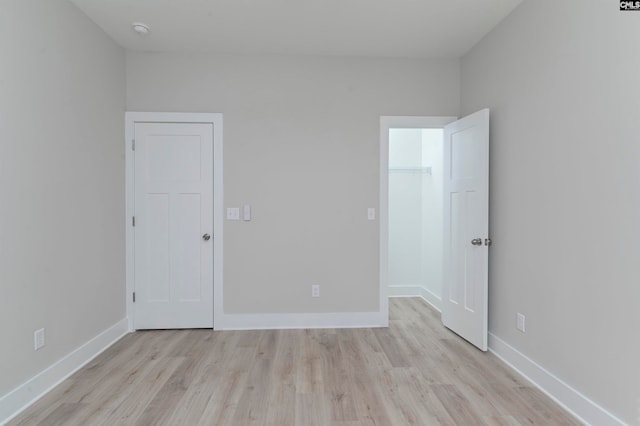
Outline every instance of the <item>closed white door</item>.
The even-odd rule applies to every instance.
[[[482,350],[487,351],[488,319],[488,251],[490,243],[488,232],[489,154],[489,109],[484,109],[445,126],[444,133],[444,274],[442,301],[442,320],[444,325]]]
[[[135,223],[134,228],[134,328],[139,329],[192,328],[213,328],[213,127],[211,123],[136,123],[135,125],[134,176],[134,199]]]

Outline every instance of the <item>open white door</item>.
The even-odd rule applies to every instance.
[[[213,328],[213,125],[209,123],[136,122],[134,127],[135,139],[135,166],[134,273],[134,329],[199,328]]]
[[[488,232],[489,154],[489,109],[484,109],[445,126],[444,131],[444,272],[444,277],[442,297],[442,320],[444,325],[483,351],[487,351],[488,319],[488,250],[491,243]]]

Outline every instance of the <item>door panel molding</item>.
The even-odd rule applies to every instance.
[[[213,244],[213,325],[215,329],[223,314],[223,166],[223,115],[218,113],[178,113],[156,112],[125,112],[125,213],[126,263],[126,300],[128,327],[131,332],[134,328],[133,320],[134,308],[133,302],[134,280],[134,234],[133,230],[134,202],[134,147],[135,123],[203,123],[212,124],[213,128]]]

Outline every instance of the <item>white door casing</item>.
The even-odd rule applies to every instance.
[[[212,328],[214,324],[214,304],[222,306],[221,294],[222,264],[222,158],[222,114],[156,113],[127,113],[127,168],[126,172],[127,216],[127,307],[130,329],[175,328]]]
[[[444,131],[444,205],[444,276],[442,300],[442,320],[444,325],[483,351],[487,351],[488,323],[488,252],[491,242],[488,234],[489,156],[489,109],[484,109],[445,126]]]

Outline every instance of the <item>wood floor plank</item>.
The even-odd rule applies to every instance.
[[[375,397],[371,398],[365,394],[363,399],[366,403],[369,399],[376,400],[381,406],[378,410],[383,410],[386,414],[383,420],[386,418],[394,424],[418,425],[433,419],[428,413],[420,412],[419,407],[416,407],[409,388],[406,372],[407,368],[392,368],[375,377],[369,377],[370,383],[375,389],[376,393]],[[384,424],[382,421],[378,424]]]
[[[215,425],[231,425],[233,417],[236,412],[246,386],[248,375],[248,371],[238,370],[234,370],[223,374],[219,384],[212,391],[212,395],[207,404],[204,411],[197,424],[202,426]]]
[[[64,395],[74,384],[73,380],[68,379],[56,387],[55,392],[50,392],[45,395],[33,406],[21,413],[12,420],[10,424],[17,426],[22,426],[38,424],[43,419],[53,412],[61,404],[66,402],[59,395]],[[36,404],[42,408],[37,410],[33,409]]]
[[[134,424],[144,411],[149,403],[162,388],[183,361],[177,358],[157,358],[147,361],[153,366],[140,381],[130,387],[120,390],[124,397],[118,400],[119,404],[115,408],[111,409],[103,416],[93,419],[89,419],[88,423],[94,423],[106,426],[115,424],[128,425]],[[118,388],[113,390],[114,393],[119,392]]]
[[[267,413],[272,372],[277,344],[278,330],[268,330],[263,333],[256,349],[255,360],[249,372],[246,384],[239,403],[233,417],[232,424],[245,425],[251,425],[263,423]]]
[[[580,425],[578,421],[490,353],[481,352],[443,326],[438,312],[419,298],[390,299],[390,327],[385,329],[337,329],[228,331],[198,330],[164,330],[136,332],[126,336],[11,421],[7,425],[206,425],[227,426],[264,425],[268,426],[443,425]]]
[[[122,405],[127,398],[127,390],[134,388],[143,380],[145,376],[151,372],[157,363],[147,361],[142,357],[140,362],[134,362],[127,365],[128,371],[122,375],[114,375],[107,381],[101,382],[97,388],[97,392],[93,394],[91,403],[85,403],[86,407],[81,412],[76,415],[77,424],[85,424],[90,423],[92,419],[102,418],[108,415]]]
[[[332,421],[352,421],[358,419],[353,398],[354,398],[353,389],[347,379],[348,367],[344,361],[337,337],[335,333],[329,333],[324,330],[316,331],[317,338],[320,345],[320,352],[323,363],[325,397],[327,397],[330,407]]]
[[[278,332],[277,347],[275,351],[272,372],[270,379],[270,384],[271,390],[268,395],[268,408],[266,417],[264,420],[266,424],[280,425],[285,426],[293,426],[295,422],[296,392],[296,364],[298,357],[299,338],[301,334],[299,330],[282,330]]]
[[[333,424],[338,424],[338,422],[331,422],[331,411],[328,403],[325,398],[319,398],[315,395],[311,394],[296,394],[295,419],[295,425],[316,426],[323,426]]]
[[[300,338],[298,357],[296,364],[296,393],[306,395],[319,395],[324,392],[323,363],[315,341],[312,335],[313,330],[302,330]]]
[[[194,379],[194,367],[196,363],[195,359],[188,357],[184,357],[179,365],[163,386],[149,403],[137,421],[137,425],[164,424],[164,422],[176,408],[190,385]]]
[[[37,424],[40,426],[56,426],[68,424],[76,421],[74,418],[77,412],[87,405],[83,403],[62,403],[42,421]]]
[[[483,422],[488,425],[497,426],[523,426],[516,419],[511,416],[492,416],[490,417],[486,417],[482,418]]]
[[[409,367],[410,365],[408,359],[407,359],[409,355],[405,349],[406,345],[396,339],[390,324],[390,328],[382,328],[374,330],[374,333],[380,344],[392,367]]]
[[[444,406],[433,391],[430,384],[424,380],[424,375],[418,368],[414,367],[405,371],[407,372],[409,381],[409,391],[419,412],[426,412],[428,415],[420,415],[420,419],[426,418],[427,420],[434,419],[433,425],[455,425],[454,420],[449,414]]]
[[[553,406],[549,407],[547,404],[548,400],[547,397],[538,390],[534,388],[526,386],[521,386],[514,389],[515,393],[530,406],[532,410],[541,416],[546,424],[563,425],[568,425],[573,426],[581,424],[558,406]]]
[[[369,371],[384,371],[393,367],[388,358],[374,333],[374,329],[356,329],[350,331],[353,337],[352,342]]]
[[[271,374],[272,360],[268,358],[260,358],[254,363],[253,367],[250,371],[239,403],[235,411],[232,424],[237,424],[248,425],[259,424],[266,416],[268,406],[269,382]]]
[[[223,357],[226,340],[223,334],[216,334],[209,331],[203,335],[197,335],[198,344],[193,346],[189,353],[196,357],[197,362],[194,368],[194,379],[183,396],[183,402],[179,404],[168,419],[166,424],[186,424],[195,425],[200,421],[210,400],[216,397],[216,393],[223,384],[223,378],[226,371],[225,365],[215,360]]]

